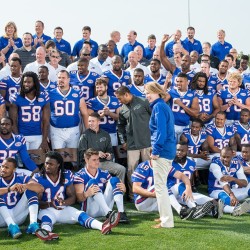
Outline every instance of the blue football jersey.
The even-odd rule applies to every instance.
[[[47,93],[45,92],[41,92],[38,98],[33,98],[35,99],[31,100],[26,97],[24,98],[17,93],[11,96],[10,101],[12,103],[16,105],[18,109],[18,127],[19,133],[25,135],[23,136],[41,135],[42,133],[42,110],[45,105],[49,102],[49,97]]]
[[[196,169],[196,163],[192,160],[188,158],[187,157],[185,164],[183,165],[174,161],[172,163],[172,167],[176,170],[174,171],[179,171],[186,175],[189,178],[189,180]],[[181,183],[182,183],[182,181],[178,179],[177,179],[172,175],[174,174],[170,174],[167,180],[167,185],[168,189],[169,189],[176,184]]]
[[[80,111],[80,102],[83,97],[83,93],[70,87],[69,91],[64,95],[59,89],[59,88],[54,89],[49,92],[50,99],[50,103],[51,115],[50,122],[53,127],[62,128],[66,128],[75,127],[79,125],[80,119],[79,115]]]
[[[150,161],[146,161],[139,164],[133,173],[131,177],[131,181],[134,182],[140,182],[142,188],[147,190],[148,189],[154,185],[153,170]],[[136,200],[139,195],[134,193],[134,200]],[[140,204],[140,201],[139,202]]]
[[[112,96],[108,96],[109,100],[107,104],[103,103],[101,99],[98,97],[93,98],[86,102],[87,107],[95,112],[99,113],[104,107],[108,107],[110,111],[110,112],[115,113],[116,111],[120,106],[119,102],[117,98]],[[112,117],[105,115],[105,116],[101,118],[100,125],[100,127],[109,133],[116,133],[116,127],[117,123]]]
[[[11,76],[6,76],[8,77],[3,78],[0,83],[0,89],[6,91],[6,94],[4,99],[9,102],[10,98],[10,96],[16,93],[19,93],[20,89],[20,85],[21,77],[17,79],[16,79]]]
[[[216,86],[220,84],[222,85],[222,87],[224,90],[228,88],[228,85],[227,76],[223,79],[221,79],[218,75],[217,73],[216,75],[215,75],[217,79],[216,82]]]
[[[223,105],[227,104],[229,100],[233,99],[235,96],[239,102],[243,104],[247,104],[246,103],[247,98],[249,98],[250,94],[248,90],[242,89],[241,88],[235,93],[231,93],[229,89],[218,91],[218,97],[220,97],[222,99]],[[239,120],[240,118],[240,116],[241,108],[235,105],[231,105],[233,106],[228,107],[225,112],[226,112],[226,116],[227,120]]]
[[[245,89],[246,89],[250,90],[250,74],[244,74],[243,76],[242,83]]]
[[[126,86],[130,84],[130,73],[126,71],[122,70],[122,74],[121,77],[118,77],[118,76],[114,74],[112,70],[105,71],[103,75],[109,79],[108,85],[108,89],[107,92],[109,96],[115,96],[114,93],[118,88],[122,86]]]
[[[73,175],[71,171],[69,170],[64,170],[64,177],[65,179],[64,184],[60,184],[60,172],[59,175],[58,181],[54,182],[46,175],[46,173],[44,177],[41,173],[37,173],[32,177],[33,179],[44,187],[44,191],[41,200],[45,202],[49,202],[54,201],[56,206],[59,206],[59,203],[55,200],[58,198],[62,198],[64,201],[67,197],[66,192],[67,187],[73,184]]]
[[[235,157],[238,159],[239,164],[243,167],[248,167],[246,168],[250,167],[250,162],[247,162],[246,159],[245,161],[241,155],[239,155]],[[246,174],[245,172],[245,174],[247,178],[249,184],[250,181],[250,174]]]
[[[181,126],[185,126],[189,125],[190,120],[190,116],[178,105],[174,103],[175,98],[176,99],[180,99],[186,106],[190,108],[192,104],[192,100],[195,98],[194,93],[190,90],[189,90],[183,94],[181,94],[178,90],[174,89],[170,89],[169,93],[171,97],[169,101],[170,105],[174,115],[175,121],[175,125]]]
[[[47,92],[51,91],[51,90],[56,88],[57,87],[57,83],[55,82],[53,82],[49,80],[49,82],[46,87],[40,82],[40,92]]]
[[[70,83],[72,87],[73,88],[79,90],[83,93],[83,97],[85,100],[86,101],[94,97],[95,83],[97,81],[95,80],[101,76],[97,74],[97,73],[89,71],[88,75],[81,77],[83,76],[79,75],[78,71],[71,71],[70,74]]]
[[[188,141],[188,149],[189,153],[193,154],[197,154],[201,151],[201,147],[204,142],[205,142],[207,137],[207,133],[206,132],[202,130],[199,134],[197,138],[191,135],[191,130],[190,128],[186,128],[183,130],[183,134],[184,134]]]
[[[217,86],[218,82],[217,84],[218,78],[217,79],[216,75],[210,74],[210,75],[208,79],[208,89],[211,91],[217,91]]]
[[[203,90],[202,92],[201,92],[197,90],[194,93],[195,97],[197,97],[199,102],[199,108],[201,113],[208,113],[206,114],[211,115],[213,112],[213,101],[214,95],[217,94],[213,91],[209,91],[208,94],[204,94]]]
[[[163,76],[161,73],[158,79],[156,80],[149,74],[147,74],[144,78],[144,82],[145,84],[149,82],[153,82],[151,81],[159,83],[160,85],[164,85],[166,78],[166,76]]]
[[[241,140],[241,144],[246,144],[250,143],[250,122],[248,125],[249,128],[248,129],[243,126],[240,122],[241,121],[235,121],[235,122],[233,125],[234,134],[235,133],[239,134]]]
[[[213,123],[212,125],[208,125],[206,129],[207,135],[209,135],[214,138],[214,146],[215,146],[221,150],[225,147],[229,145],[230,138],[234,136],[233,126],[224,126],[224,131],[222,134],[221,132]]]
[[[231,160],[231,163],[229,168],[228,168],[225,166],[223,164],[220,159],[220,157],[213,157],[211,165],[212,163],[216,164],[220,166],[222,174],[231,176],[235,178],[239,178],[237,176],[237,172],[241,169],[241,165],[240,165],[238,160],[236,157]],[[212,191],[217,190],[223,190],[223,187],[219,182],[211,171],[211,169],[209,169],[208,186],[208,193],[210,194]],[[229,184],[231,188],[236,184],[234,182],[230,182]]]
[[[176,87],[176,78],[180,72],[182,72],[180,68],[176,68],[174,72],[173,71],[172,82],[172,88]],[[197,72],[190,70],[192,71],[187,72],[186,74],[188,78],[188,85],[190,89],[190,84],[193,78],[196,73]]]
[[[129,89],[131,93],[132,94],[139,97],[146,98],[146,96],[144,90],[144,85],[143,87],[143,91],[137,86],[133,83],[127,86]]]
[[[4,205],[4,203],[6,204],[8,209],[10,209],[14,208],[21,198],[23,194],[20,193],[16,191],[12,191],[5,194],[1,195],[0,204]],[[5,188],[11,186],[18,183],[21,184],[27,184],[30,179],[30,177],[25,175],[22,173],[17,173],[15,172],[13,177],[12,180],[9,181],[5,180],[1,177],[0,178],[0,188]],[[2,198],[3,200],[3,201],[1,200]]]

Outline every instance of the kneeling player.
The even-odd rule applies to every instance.
[[[61,223],[74,224],[78,222],[83,226],[87,228],[97,229],[102,231],[102,234],[108,234],[111,230],[112,227],[116,226],[120,218],[120,214],[115,212],[112,213],[108,220],[102,223],[89,216],[84,212],[70,206],[74,204],[76,199],[74,186],[73,185],[73,174],[69,171],[63,169],[63,157],[57,152],[50,152],[46,154],[45,164],[40,173],[36,174],[33,178],[44,187],[44,192],[39,194],[39,201],[40,209],[38,217],[41,221],[41,226],[43,230],[38,230],[37,236],[43,240],[48,240],[57,239],[59,235],[51,233],[53,226],[56,222]]]
[[[237,158],[233,158],[233,151],[230,147],[226,147],[221,150],[220,157],[215,157],[212,159],[212,163],[210,167],[209,172],[208,189],[210,197],[217,199],[222,199],[225,205],[224,210],[225,213],[230,213],[234,216],[239,216],[249,211],[250,209],[250,200],[246,200],[241,204],[237,204],[241,201],[248,197],[250,193],[246,176],[245,177],[244,171]]]
[[[112,177],[108,172],[100,169],[99,166],[99,152],[94,150],[90,148],[85,152],[84,157],[86,164],[85,168],[83,168],[75,174],[74,181],[76,192],[77,200],[82,203],[82,210],[86,211],[89,214],[94,217],[103,216],[109,217],[115,202],[120,213],[120,223],[130,223],[124,211],[123,195],[126,191],[125,185],[116,177]]]
[[[18,226],[23,223],[26,219],[28,213],[30,217],[30,224],[26,232],[31,234],[35,234],[35,232],[39,227],[37,222],[38,206],[38,200],[37,193],[44,190],[42,186],[30,179],[30,177],[20,173],[19,174],[14,171],[16,171],[17,163],[15,159],[11,158],[6,158],[3,162],[1,166],[0,189],[0,227],[5,227],[7,224],[10,235],[14,238],[18,238],[22,234]]]

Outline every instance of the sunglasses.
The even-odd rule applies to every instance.
[[[90,56],[90,54],[81,54],[84,56]]]

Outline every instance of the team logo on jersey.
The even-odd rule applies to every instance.
[[[100,137],[100,142],[102,142],[106,141],[106,137],[102,137],[101,139]]]
[[[229,94],[226,96],[229,98],[231,98],[231,95]]]
[[[188,75],[191,77],[194,77],[194,74],[192,73]]]
[[[230,172],[233,173],[237,172],[237,169],[236,168],[232,168],[231,167]]]
[[[56,85],[52,84],[49,86],[52,88],[56,88]]]
[[[70,181],[68,179],[65,179],[65,184],[66,184]]]
[[[202,143],[207,139],[202,139],[201,138],[200,143]]]
[[[76,74],[78,72],[75,70],[70,71],[71,74]]]
[[[246,93],[242,93],[239,95],[243,96],[246,96]]]
[[[231,136],[233,133],[231,132],[227,132],[227,135]]]
[[[139,104],[135,106],[134,109],[135,110],[137,110],[141,108],[141,105]]]
[[[92,74],[93,76],[97,76],[97,73],[93,72]]]
[[[74,85],[71,87],[75,90],[80,90],[80,88],[78,86]],[[73,96],[73,95],[72,94],[72,96]]]
[[[195,168],[192,166],[189,167],[191,171],[195,171]]]
[[[119,103],[115,102],[111,102],[112,105],[117,105]]]
[[[38,98],[38,102],[43,102],[45,100],[42,98]]]
[[[191,93],[186,95],[189,97],[193,97],[193,94]]]
[[[211,84],[216,84],[216,81],[213,80],[212,82],[211,80]]]
[[[77,98],[78,96],[79,95],[75,93],[71,95],[73,96],[71,97],[73,97]]]
[[[106,183],[108,181],[104,178],[100,178],[100,180],[102,183]]]
[[[16,142],[15,145],[16,146],[18,147],[22,145],[22,143],[20,142]]]
[[[125,77],[124,75],[124,79],[128,80],[130,78],[127,74]]]
[[[92,84],[93,82],[94,81],[90,79],[86,81],[88,82],[86,83],[88,83]]]

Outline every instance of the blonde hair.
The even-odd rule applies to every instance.
[[[17,39],[18,35],[17,37],[17,28],[16,24],[12,21],[8,22],[5,26],[5,33],[4,37],[7,38],[8,38],[7,32],[7,28],[10,26],[13,26],[14,28],[14,30],[13,39]]]
[[[146,91],[151,94],[157,94],[163,99],[167,98],[166,97],[166,94],[163,89],[161,85],[156,82],[150,82],[146,84],[145,85],[145,91]]]
[[[238,87],[239,86],[241,86],[242,82],[242,77],[240,73],[236,72],[233,72],[229,74],[227,78],[228,81],[233,80],[237,80],[239,83]]]

